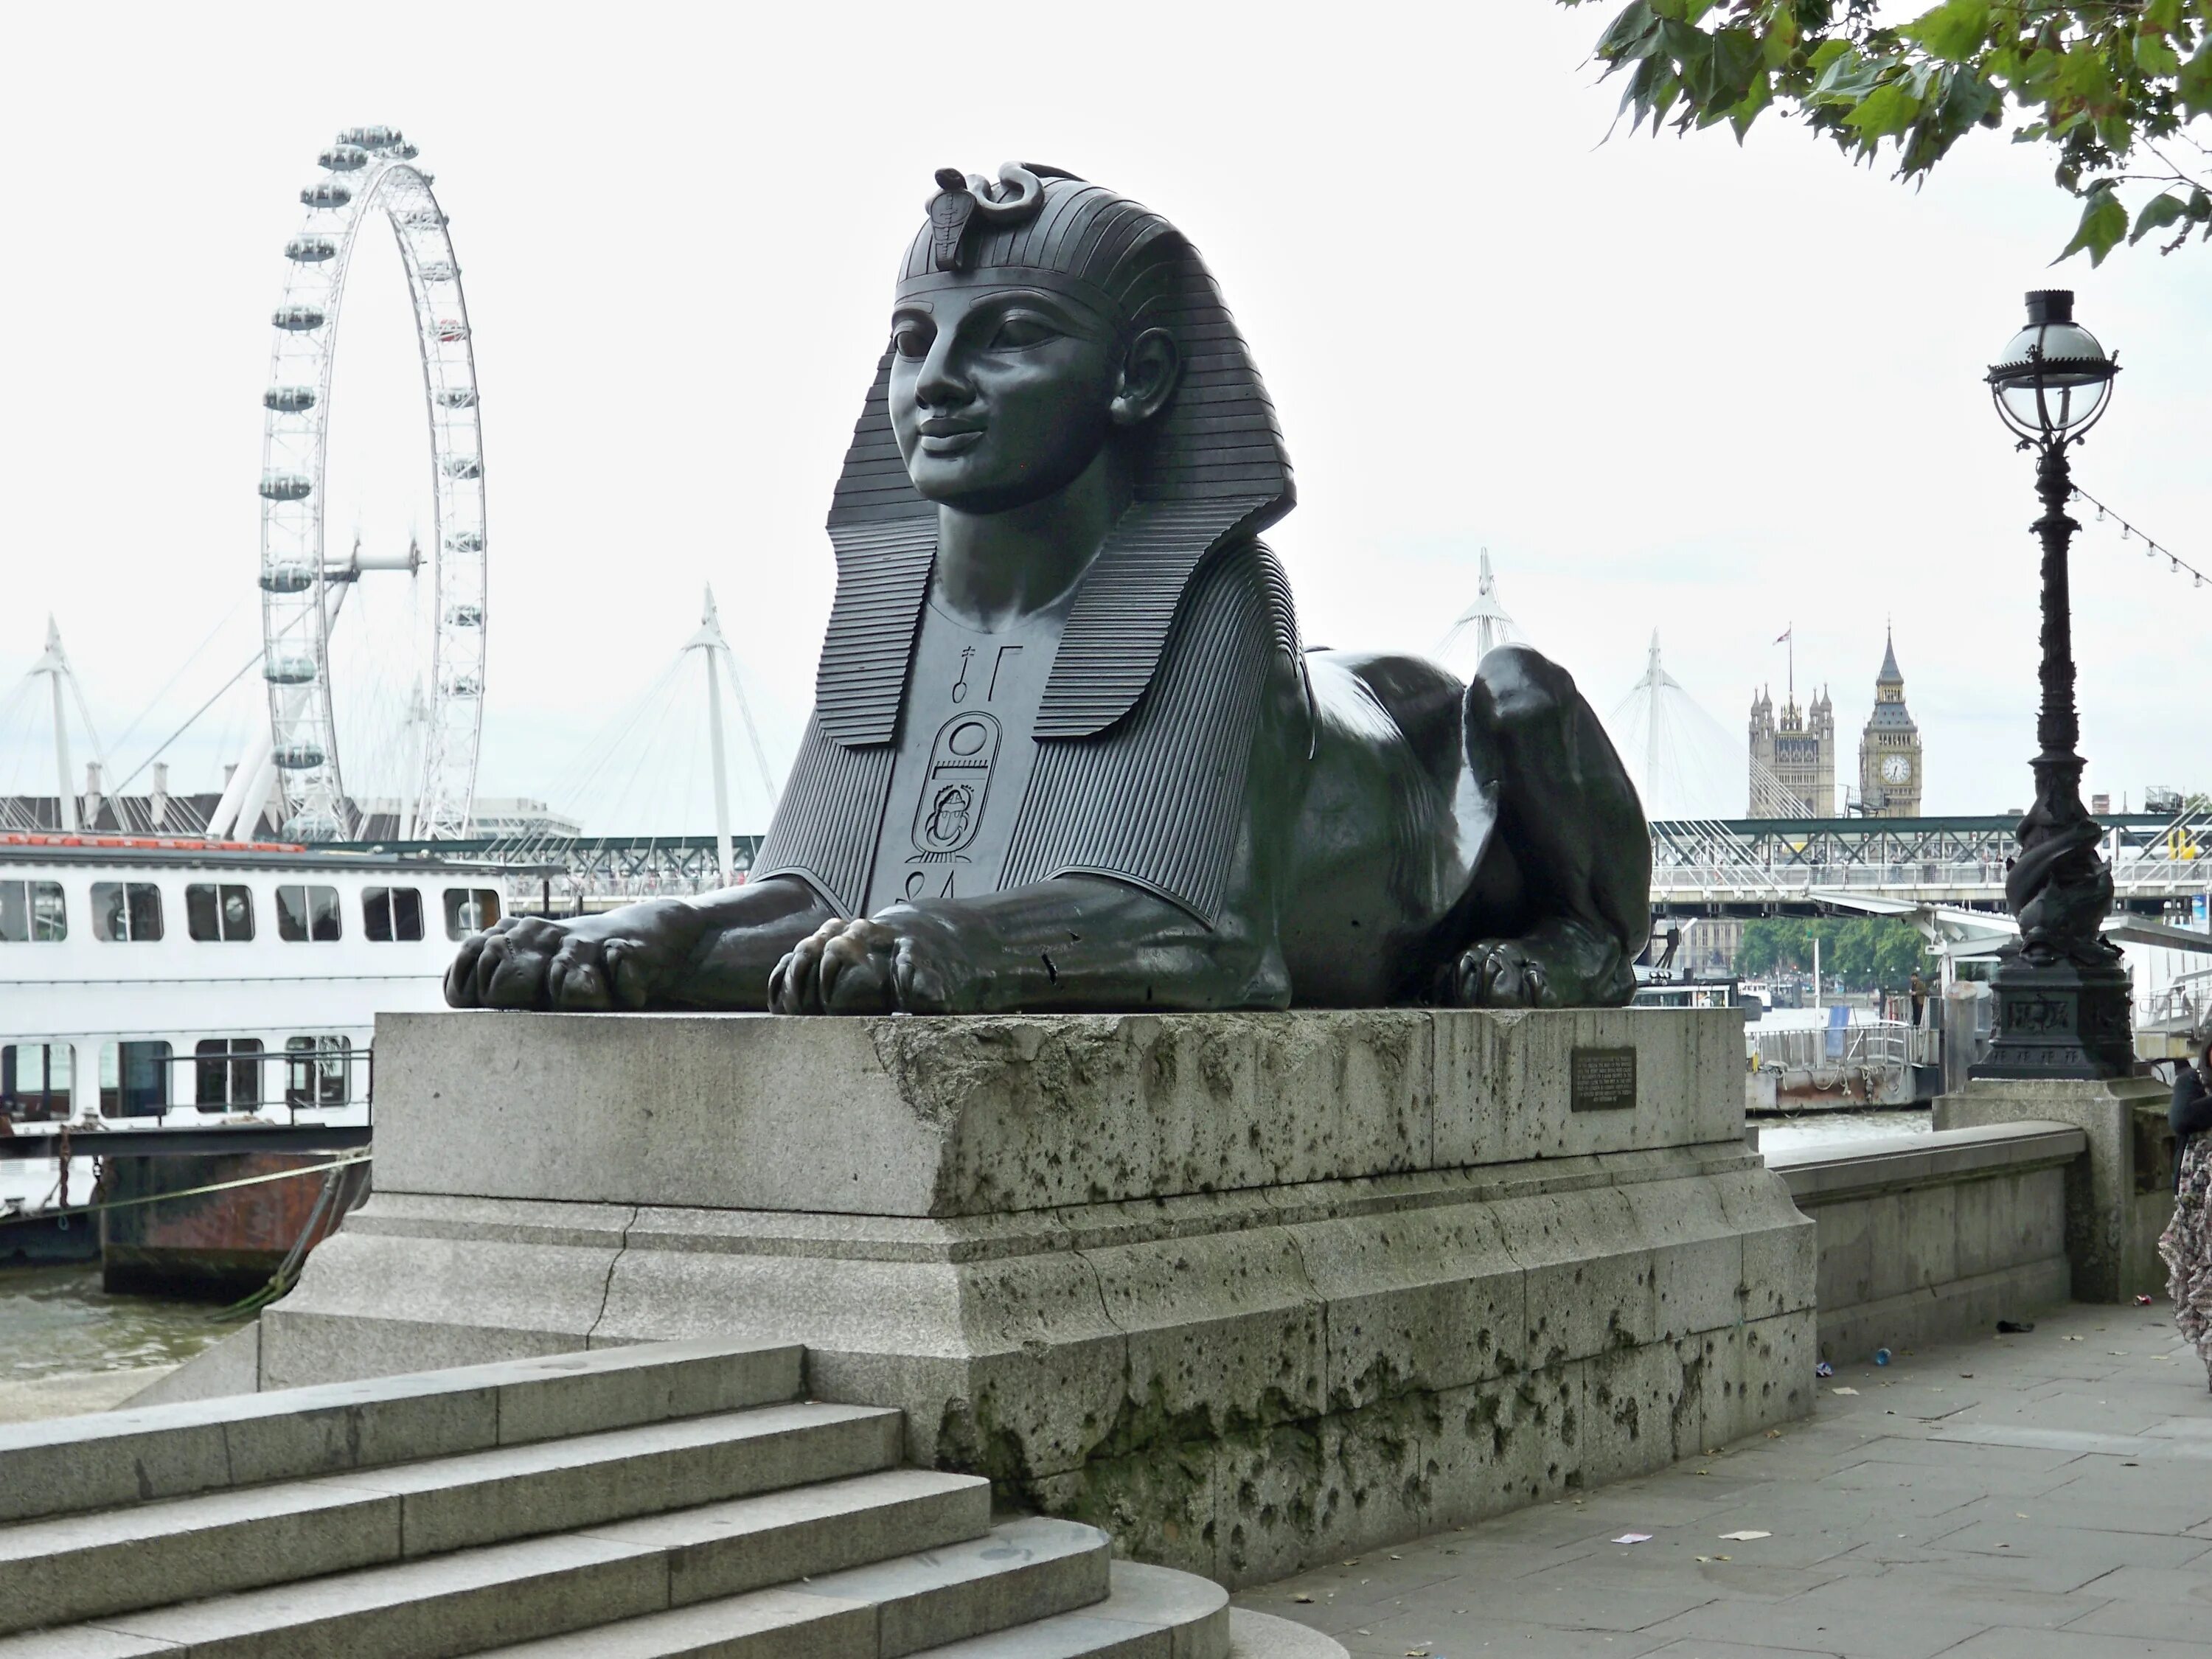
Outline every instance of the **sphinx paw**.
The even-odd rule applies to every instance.
[[[1458,1006],[1474,1007],[1546,1008],[1560,1006],[1553,992],[1551,966],[1531,940],[1496,939],[1480,941],[1460,956],[1453,975],[1454,1000]]]

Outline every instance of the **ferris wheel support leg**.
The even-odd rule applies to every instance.
[[[270,760],[274,742],[269,726],[264,722],[257,724],[205,828],[208,839],[217,840],[228,836],[238,822],[247,790]]]
[[[277,786],[277,769],[273,756],[263,761],[242,798],[239,820],[235,833],[242,838],[249,838],[256,833],[262,815]]]

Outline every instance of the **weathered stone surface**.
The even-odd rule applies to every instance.
[[[386,1191],[594,1203],[944,1217],[1085,1204],[1718,1140],[1741,1134],[1739,1016],[1731,1011],[1579,1010],[1540,1014],[1452,1009],[1169,1015],[881,1018],[799,1023],[760,1015],[386,1014],[378,1029],[379,1188]],[[1640,1104],[1628,1111],[1572,1112],[1568,1059],[1576,1047],[1635,1048]]]
[[[1819,1339],[1824,1356],[1838,1362],[1864,1359],[1881,1346],[1898,1350],[1991,1329],[1999,1317],[2016,1317],[2067,1297],[2069,1279],[2064,1187],[2088,1144],[2083,1131],[2068,1123],[2032,1121],[1797,1150],[1772,1159],[1799,1205],[1816,1222]]]
[[[2087,1136],[2087,1158],[2070,1166],[2067,1175],[2067,1248],[2075,1299],[2121,1303],[2137,1294],[2162,1292],[2166,1275],[2155,1243],[2172,1212],[2170,1137],[2166,1123],[2169,1091],[2154,1079],[2137,1078],[2108,1081],[1975,1079],[1962,1091],[1939,1100],[1934,1115],[1938,1131],[2043,1121],[2074,1126]]]
[[[708,1336],[803,1344],[814,1396],[902,1408],[909,1462],[988,1474],[1011,1500],[1108,1528],[1130,1554],[1241,1583],[1638,1470],[1805,1409],[1781,1368],[1812,1359],[1813,1231],[1741,1139],[1740,1030],[1733,1012],[1626,1011],[1517,1015],[1405,1009],[1376,1013],[825,1021],[408,1017],[380,1066],[380,1191],[311,1261],[303,1285],[264,1319],[264,1371],[295,1377],[404,1365],[417,1346],[447,1358]],[[1573,1110],[1575,1049],[1632,1048],[1638,1084],[1632,1109]],[[820,1034],[800,1084],[793,1034]],[[510,1165],[498,1143],[521,1133],[534,1144]],[[533,1143],[574,1123],[566,1149]]]

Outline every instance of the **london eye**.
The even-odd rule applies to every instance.
[[[343,840],[359,832],[364,812],[344,783],[337,711],[349,688],[333,682],[331,637],[349,592],[380,572],[403,572],[426,589],[426,623],[408,643],[414,678],[398,755],[374,757],[377,768],[399,780],[391,831],[404,839],[448,839],[468,834],[478,757],[484,688],[487,552],[483,447],[469,314],[447,220],[414,146],[392,127],[349,128],[320,154],[321,174],[301,191],[305,222],[288,243],[264,403],[259,574],[270,747],[258,766],[274,770],[286,838],[305,842]],[[428,420],[432,533],[398,549],[331,556],[325,489],[336,344],[349,270],[363,228],[380,220],[395,235],[409,289]]]

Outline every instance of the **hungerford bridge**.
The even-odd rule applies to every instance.
[[[2002,912],[2006,863],[2015,848],[2016,817],[1666,819],[1652,822],[1654,915],[1686,917],[1812,915],[1838,910],[1931,907]],[[514,901],[558,910],[591,908],[656,895],[697,893],[718,885],[718,842],[713,835],[379,842],[374,850],[495,862],[507,866]],[[2212,816],[2107,815],[2105,854],[2113,870],[2118,908],[2146,919],[2172,916],[2212,892]],[[748,868],[759,837],[735,836],[730,851],[735,873]]]

